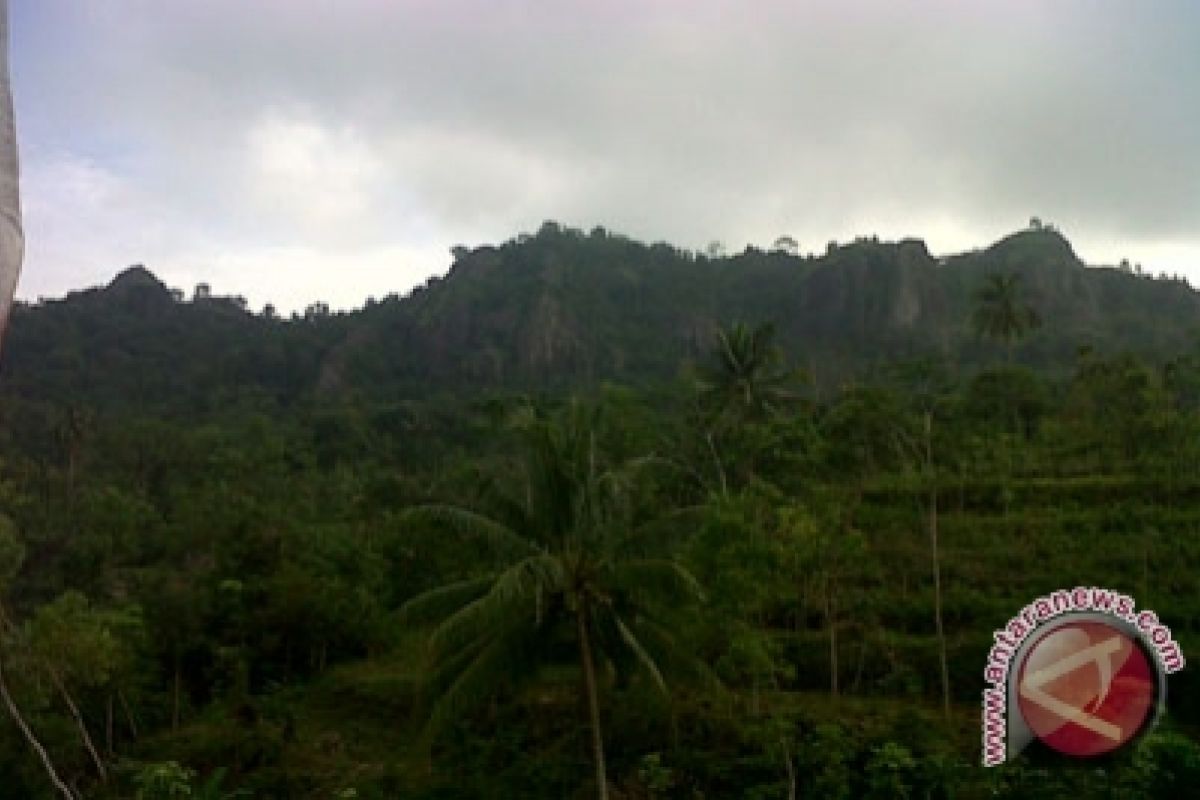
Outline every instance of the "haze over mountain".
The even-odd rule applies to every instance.
[[[1167,358],[1191,347],[1200,324],[1200,296],[1181,280],[1141,276],[1128,267],[1086,268],[1067,240],[1050,226],[1021,230],[983,249],[937,260],[916,238],[890,243],[869,238],[830,247],[822,257],[795,255],[786,241],[773,251],[750,249],[736,255],[698,254],[663,243],[644,244],[599,228],[587,233],[548,222],[534,235],[523,234],[501,245],[457,249],[451,271],[402,297],[394,295],[351,313],[332,314],[320,304],[288,319],[248,312],[243,301],[200,288],[187,300],[141,266],[124,271],[108,285],[17,309],[0,378],[0,391],[41,399],[193,411],[242,397],[289,404],[308,398],[396,398],[463,386],[519,389],[592,385],[598,381],[651,382],[673,379],[684,364],[709,348],[717,326],[737,320],[774,323],[788,355],[825,387],[844,382],[885,361],[933,356],[961,366],[1003,360],[1003,349],[976,336],[969,325],[974,293],[990,273],[1019,274],[1023,294],[1045,323],[1014,350],[1017,361],[1054,371],[1069,367],[1081,346]]]

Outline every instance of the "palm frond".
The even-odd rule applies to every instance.
[[[430,634],[430,645],[439,656],[454,652],[485,635],[507,619],[509,615],[517,611],[505,602],[498,602],[490,592],[465,605],[438,624]]]
[[[611,558],[649,557],[653,553],[661,554],[672,551],[679,541],[701,525],[708,508],[703,505],[692,505],[673,510],[632,526],[613,538],[609,552]]]
[[[451,613],[484,594],[495,580],[494,576],[485,576],[455,582],[423,593],[408,600],[398,610],[398,620],[403,624],[417,625],[430,623],[444,618]]]
[[[559,559],[549,555],[538,555],[523,560],[507,569],[496,577],[488,596],[499,602],[506,603],[533,598],[539,593],[547,595],[561,590],[566,582],[566,575]]]
[[[445,692],[459,676],[496,637],[497,629],[493,629],[487,634],[465,643],[455,651],[430,651],[423,683],[427,692],[436,697]]]
[[[625,623],[620,616],[614,613],[613,619],[623,641],[662,692],[668,695],[668,688],[656,661],[646,649],[635,634]]]
[[[671,559],[639,559],[631,561],[615,563],[611,570],[610,582],[613,588],[636,597],[670,606],[681,603],[702,602],[706,597],[697,579],[680,563]]]
[[[537,547],[511,528],[482,514],[452,505],[430,504],[410,508],[403,512],[402,519],[411,523],[421,522],[445,525],[458,534],[482,539],[495,549],[526,553],[537,552]]]
[[[488,509],[490,519],[524,536],[530,529],[528,510],[522,498],[514,497],[511,493],[501,490],[499,481],[491,480],[483,483],[478,496],[480,507]]]
[[[653,654],[655,662],[663,670],[713,691],[720,691],[723,687],[722,682],[709,665],[694,655],[692,649],[681,647],[675,636],[660,624],[646,617],[640,617],[635,626],[639,640],[647,651]]]
[[[434,735],[448,724],[476,706],[495,691],[497,685],[513,674],[511,668],[511,655],[512,643],[507,637],[496,636],[480,649],[453,681],[438,697],[433,706],[426,728],[426,735]]]
[[[522,621],[532,627],[536,620],[537,604],[539,600],[560,590],[566,580],[561,565],[555,558],[547,555],[539,555],[522,560],[506,569],[493,579],[488,591],[460,608],[439,624],[431,633],[430,642],[436,651],[452,651],[502,625],[513,620]]]

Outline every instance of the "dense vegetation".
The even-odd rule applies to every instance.
[[[1191,348],[1200,318],[1200,296],[1179,279],[1142,275],[1139,267],[1084,267],[1061,234],[1040,224],[977,251],[935,260],[918,239],[889,244],[868,236],[843,245],[829,244],[821,256],[799,255],[790,244],[728,256],[692,253],[662,243],[646,245],[598,228],[587,234],[547,222],[540,231],[493,247],[455,248],[453,268],[404,297],[390,296],[351,313],[335,313],[315,302],[302,314],[283,319],[270,307],[250,314],[243,298],[219,296],[202,284],[187,301],[140,266],[123,272],[111,285],[16,309],[0,371],[0,396],[154,416],[192,416],[246,404],[269,411],[306,402],[391,404],[460,389],[594,391],[607,381],[643,387],[673,382],[684,362],[705,359],[715,329],[740,320],[774,322],[778,344],[823,393],[898,361],[934,356],[956,370],[984,367],[1005,354],[1056,379],[1069,375],[1081,346],[1105,353],[1131,352],[1159,363]],[[1008,343],[975,336],[975,293],[996,275],[1019,279],[1024,297],[1049,322]]]
[[[0,682],[8,710],[0,727],[0,786],[5,797],[519,798],[548,797],[676,798],[1184,796],[1200,779],[1200,688],[1190,668],[1171,678],[1168,717],[1135,748],[1107,761],[1067,764],[1036,753],[998,770],[980,769],[978,705],[991,632],[1037,594],[1082,583],[1125,590],[1170,624],[1185,653],[1200,641],[1200,356],[1192,341],[1198,298],[1182,283],[1082,267],[1054,231],[1025,231],[988,250],[935,263],[918,243],[858,242],[815,260],[775,250],[719,259],[554,227],[500,247],[461,252],[448,279],[345,316],[315,306],[306,317],[283,321],[206,292],[186,303],[140,269],[104,288],[17,310],[0,380]]]

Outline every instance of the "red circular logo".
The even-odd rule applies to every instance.
[[[1021,712],[1030,729],[1047,745],[1065,754],[1085,757],[1105,754],[1123,745],[1142,731],[1154,712],[1157,685],[1156,672],[1140,643],[1120,629],[1098,621],[1068,622],[1046,633],[1031,645],[1019,670],[1017,691]]]

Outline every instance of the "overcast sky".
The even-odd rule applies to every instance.
[[[106,281],[130,263],[144,263],[171,285],[190,290],[196,282],[290,310],[319,299],[341,308],[411,286],[447,269],[451,245],[500,242],[549,219],[698,248],[718,239],[733,251],[790,233],[806,251],[861,234],[923,237],[937,254],[983,246],[1038,215],[1062,229],[1089,263],[1122,259],[1200,279],[1200,2],[1081,0],[759,2],[755,0],[543,0],[11,0],[14,82],[23,160],[28,252],[21,297],[53,296]]]

